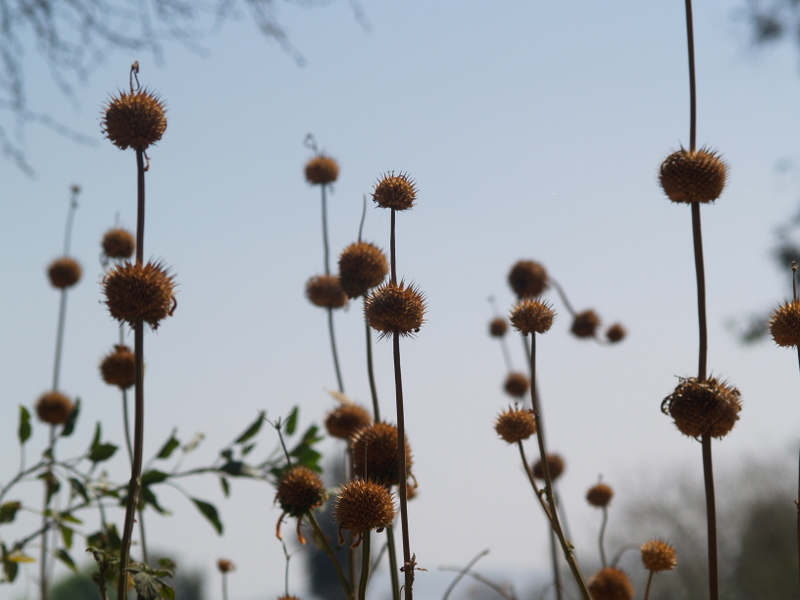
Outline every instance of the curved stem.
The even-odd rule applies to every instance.
[[[602,509],[603,514],[601,526],[599,536],[599,548],[601,559],[601,563],[603,568],[607,568],[607,563],[605,551],[604,546],[604,539],[608,518],[608,513],[607,506],[603,506]]]
[[[561,299],[571,316],[575,317],[577,313],[574,308],[569,301],[564,290],[560,284],[554,279],[550,276],[548,276],[548,283],[552,285],[556,290]]]
[[[334,366],[339,392],[344,394],[344,387],[339,362],[333,320],[333,309],[329,307],[327,309],[328,317],[328,327],[332,353]]]
[[[371,329],[368,321],[366,317],[366,311],[364,311],[364,319],[366,334],[366,344],[367,366],[368,376],[372,401],[373,411],[373,418],[376,423],[381,422],[376,383],[375,381],[373,357],[372,350],[372,340]],[[364,295],[363,300],[366,309],[366,298]]]
[[[329,247],[327,220],[327,198],[326,194],[327,184],[323,184],[321,187],[322,222],[323,247],[324,261],[325,274],[329,276],[330,272]]]
[[[685,0],[686,23],[690,85],[690,153],[696,149],[696,128],[697,123],[696,114],[696,86],[695,65],[694,52],[693,29],[692,6],[691,0]]]
[[[654,571],[650,571],[649,574],[647,582],[646,587],[644,598],[644,600],[649,600],[649,595],[651,587],[651,584],[653,579]]]
[[[490,550],[485,549],[476,556],[464,567],[458,572],[458,574],[448,587],[443,595],[442,600],[447,600],[455,587],[463,577],[469,573],[472,568],[480,559],[488,554]]]
[[[691,207],[695,263],[696,271],[699,338],[698,378],[701,382],[707,378],[707,355],[708,351],[706,305],[705,281],[704,268],[702,234],[699,203],[693,203]]]

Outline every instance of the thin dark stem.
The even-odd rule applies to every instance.
[[[699,335],[698,379],[702,381],[706,379],[707,373],[707,355],[708,351],[707,328],[705,283],[702,234],[699,203],[693,203],[691,207],[696,274]]]
[[[391,209],[391,218],[390,241],[390,271],[391,283],[395,284],[397,280],[396,267],[395,229],[396,213],[395,209]]]
[[[366,600],[366,593],[370,570],[370,544],[371,540],[370,529],[363,533],[362,542],[362,561],[361,572],[358,595],[358,600]]]
[[[548,284],[552,285],[556,290],[558,294],[571,316],[575,317],[577,313],[574,308],[569,301],[567,296],[564,290],[560,284],[556,280],[549,276],[548,277]]]
[[[333,309],[329,307],[327,308],[328,318],[328,327],[332,353],[334,367],[338,385],[339,392],[344,394],[344,387],[339,363],[338,354],[334,329],[333,314]]]
[[[365,193],[362,198],[363,199],[362,204],[362,213],[360,222],[359,227],[357,240],[359,243],[361,242],[364,223],[365,222],[367,202],[367,197]]]
[[[550,541],[551,559],[555,590],[556,596],[556,600],[562,600],[563,596],[560,568],[558,557],[558,552],[556,536],[552,528],[550,530]]]
[[[60,299],[57,326],[57,335],[53,371],[52,390],[57,391],[59,386],[61,361],[66,316],[67,296],[67,288],[60,289]]]
[[[376,423],[381,422],[377,390],[375,379],[372,346],[372,339],[371,328],[368,321],[365,316],[364,320],[366,333],[366,343],[367,365],[368,376],[372,401],[373,411],[373,418]],[[366,308],[366,296],[363,300],[365,304],[364,308]]]
[[[601,563],[603,568],[608,567],[607,563],[605,551],[604,546],[604,539],[608,518],[608,513],[607,506],[603,506],[602,509],[603,516],[599,536],[599,548],[601,559]]]
[[[647,582],[646,587],[644,598],[644,600],[649,600],[649,596],[651,587],[651,585],[653,578],[655,572],[650,570]]]
[[[330,272],[329,247],[327,220],[327,199],[326,194],[327,184],[323,184],[321,187],[322,220],[323,249],[325,274],[329,276]]]
[[[396,399],[398,442],[398,464],[399,478],[398,485],[403,547],[403,570],[405,577],[404,593],[406,600],[412,600],[413,596],[414,568],[410,546],[407,499],[407,473],[404,410],[402,382],[399,339],[400,333],[393,333],[393,347]]]
[[[329,543],[324,533],[315,518],[312,512],[308,511],[306,516],[315,532],[318,541],[327,555],[331,559],[343,590],[346,596],[350,600],[354,600],[353,586],[348,582],[340,563]]]
[[[711,445],[711,438],[707,433],[701,437],[704,472],[704,478],[706,497],[708,548],[709,586],[711,600],[719,600],[718,570],[717,533],[716,516]]]
[[[51,471],[45,472],[44,487],[45,485],[42,518],[42,527],[40,557],[40,592],[41,600],[47,600],[49,592],[49,579],[47,569],[49,564],[48,557],[49,524],[47,513],[49,505],[50,495],[49,483],[48,478],[53,476]]]
[[[478,561],[489,553],[489,549],[485,549],[472,559],[466,566],[462,568],[446,590],[441,600],[447,600],[455,587],[472,568]]]
[[[696,131],[697,127],[696,92],[695,61],[694,54],[693,27],[692,10],[692,4],[691,0],[685,0],[685,4],[687,35],[690,87],[690,153],[696,149]]]
[[[394,525],[389,525],[386,529],[389,565],[392,590],[392,600],[400,600],[400,589],[398,573],[399,573],[394,533]]]
[[[72,231],[73,230],[74,216],[78,206],[78,196],[80,192],[80,188],[77,186],[73,186],[71,190],[71,197],[68,212],[65,230],[64,247],[64,256],[68,256],[70,251]]]

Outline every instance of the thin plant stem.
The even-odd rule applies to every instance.
[[[548,277],[548,284],[552,285],[556,290],[558,294],[571,316],[575,317],[577,313],[574,308],[569,301],[567,296],[563,288],[556,280],[551,277]]]
[[[797,263],[793,260],[791,268],[792,268],[792,280],[793,298],[793,302],[797,302],[797,287],[796,274],[798,267]],[[800,345],[797,349],[798,359],[798,365],[800,368]]]
[[[333,309],[329,307],[327,308],[328,318],[328,327],[330,340],[335,372],[337,380],[339,392],[344,394],[344,387],[339,363],[333,319]]]
[[[649,574],[647,582],[646,587],[644,598],[644,600],[649,600],[649,596],[651,587],[652,580],[655,573],[654,571],[650,571]]]
[[[123,420],[126,446],[129,456],[129,461],[132,465],[133,459],[133,452],[131,440],[131,436],[129,418],[128,395],[126,390],[122,390]]]
[[[54,361],[52,385],[52,391],[58,390],[60,376],[61,360],[66,316],[67,296],[68,289],[63,287],[60,291],[60,298],[57,328],[56,344]]]
[[[381,421],[377,390],[375,379],[372,346],[372,339],[371,328],[365,315],[364,321],[366,332],[366,344],[367,366],[368,376],[373,409],[373,418],[376,423],[382,422]],[[366,295],[363,297],[364,309],[366,309]]]
[[[349,600],[354,600],[353,587],[347,579],[340,563],[323,532],[311,511],[307,511],[306,516],[316,534],[318,542],[321,544],[323,549],[331,560],[333,564],[343,590]]]
[[[693,31],[692,4],[691,0],[685,0],[685,4],[687,35],[687,42],[690,84],[690,152],[694,152],[696,148],[697,112],[696,93],[696,82]]]
[[[323,243],[324,266],[326,275],[330,274],[329,243],[328,238],[327,215],[327,196],[326,194],[327,184],[321,184],[322,227]]]
[[[551,559],[556,600],[562,600],[563,596],[560,568],[558,560],[557,542],[555,533],[551,527],[549,534],[550,540]]]
[[[716,514],[711,445],[711,436],[704,433],[701,439],[704,471],[704,478],[706,497],[708,549],[709,583],[710,596],[711,600],[719,600],[719,588],[717,564],[718,564]]]
[[[362,562],[358,596],[358,600],[366,600],[366,593],[370,570],[371,537],[369,529],[363,533],[361,547],[362,557]]]
[[[607,506],[603,506],[602,509],[603,516],[599,535],[599,550],[601,558],[601,563],[603,568],[608,567],[607,563],[604,545],[604,540],[605,534],[608,518],[608,513]]]
[[[392,588],[392,600],[400,600],[400,585],[399,583],[397,557],[394,533],[394,525],[390,525],[386,527],[387,542],[390,576]]]
[[[227,573],[222,573],[222,600],[228,600],[228,590],[227,577]]]
[[[450,584],[443,595],[442,600],[447,600],[455,587],[472,568],[478,561],[489,553],[489,549],[485,549],[473,558],[464,568],[460,570],[458,574]]]
[[[798,559],[799,562],[798,566],[799,570],[798,572],[800,575],[800,459],[798,462],[798,485],[797,500],[795,500],[796,510],[797,508],[797,524],[796,522],[797,537]]]
[[[405,440],[405,428],[403,394],[400,356],[399,333],[393,333],[393,347],[397,416],[398,446],[398,485],[403,547],[403,569],[405,581],[404,588],[405,600],[412,600],[413,596],[414,568],[414,563],[410,549],[410,542],[407,501],[407,470]]]
[[[691,207],[692,213],[692,220],[697,286],[697,294],[699,337],[698,379],[702,381],[706,379],[707,371],[707,355],[708,351],[707,328],[705,283],[702,236],[699,203],[693,203]]]

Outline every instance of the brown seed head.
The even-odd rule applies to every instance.
[[[364,533],[372,529],[380,530],[390,525],[394,519],[395,511],[392,495],[384,485],[369,480],[353,479],[341,487],[336,501],[335,518],[339,524],[339,530],[346,529],[359,538]]]
[[[571,331],[576,337],[585,339],[594,337],[598,328],[600,325],[600,317],[592,310],[586,310],[575,315],[571,328]]]
[[[532,410],[517,407],[513,407],[508,409],[499,415],[495,423],[495,429],[499,436],[508,443],[511,444],[527,439],[536,433],[536,421]]]
[[[326,498],[325,488],[319,476],[305,466],[294,466],[286,470],[281,477],[278,486],[275,500],[279,503],[283,511],[291,516],[301,517],[307,512],[321,505]]]
[[[345,293],[342,289],[339,277],[334,275],[319,275],[308,280],[306,284],[306,295],[310,302],[316,306],[334,309],[344,307],[347,303],[347,297]]]
[[[606,339],[611,343],[616,343],[622,341],[626,337],[627,333],[626,329],[623,325],[619,323],[615,323],[608,327],[606,331]]]
[[[73,286],[80,280],[82,273],[82,269],[79,263],[75,260],[69,257],[61,257],[53,261],[48,268],[48,276],[52,286],[58,289],[65,289]]]
[[[504,384],[504,390],[511,396],[515,398],[521,398],[525,396],[530,386],[530,382],[527,376],[521,373],[513,372],[506,377]]]
[[[424,322],[425,306],[425,298],[413,284],[406,287],[402,280],[399,284],[390,282],[374,290],[367,298],[365,302],[365,314],[370,326],[381,333],[381,338],[394,334],[406,336],[416,334]]]
[[[74,409],[74,404],[67,396],[59,392],[54,391],[43,394],[37,401],[35,407],[39,419],[44,422],[53,425],[62,425],[66,423]]]
[[[339,259],[339,273],[342,288],[351,299],[364,295],[371,289],[382,283],[389,270],[388,262],[383,251],[373,244],[365,242],[356,242],[344,249]]]
[[[372,415],[363,407],[356,404],[344,404],[331,411],[327,416],[325,422],[326,429],[331,436],[348,440],[352,437],[360,430],[369,426],[372,422]]]
[[[549,468],[551,479],[554,481],[559,478],[563,472],[565,467],[565,463],[562,457],[557,454],[547,454],[547,463]],[[534,464],[532,470],[534,475],[537,479],[544,480],[545,477],[543,465],[541,459],[537,459]]]
[[[108,384],[117,386],[122,390],[132,387],[135,383],[135,356],[129,347],[122,345],[116,345],[114,350],[104,357],[100,365],[100,369],[103,380]]]
[[[613,489],[605,483],[598,483],[587,490],[586,498],[589,504],[599,508],[608,506],[614,494]]]
[[[489,332],[492,337],[499,337],[501,338],[505,336],[508,330],[508,323],[506,319],[502,317],[495,317],[490,323],[489,328]]]
[[[395,176],[393,171],[384,175],[376,184],[372,195],[374,200],[380,207],[393,209],[401,211],[411,209],[414,205],[416,200],[417,190],[415,182],[405,173],[401,173]]]
[[[721,438],[731,431],[739,417],[741,409],[740,391],[712,377],[705,380],[694,378],[682,379],[671,395],[664,399],[661,406],[662,412],[671,416],[679,430],[687,436],[696,437],[707,435],[716,438]]]
[[[227,573],[235,570],[235,566],[230,560],[224,559],[218,559],[217,564],[218,570],[222,573]]]
[[[132,233],[125,229],[121,228],[112,228],[105,233],[102,242],[103,253],[109,258],[116,259],[127,259],[132,256],[135,248],[135,239]]]
[[[669,155],[661,165],[659,177],[661,186],[671,201],[678,203],[707,203],[715,200],[721,195],[727,179],[727,166],[715,152],[703,148],[693,152],[682,149]]]
[[[339,166],[336,160],[330,157],[323,155],[318,155],[309,160],[305,167],[305,176],[307,181],[313,185],[323,185],[333,183],[338,179],[339,173]]]
[[[622,570],[612,567],[600,569],[590,580],[588,585],[592,600],[633,600],[634,596],[634,588],[628,576]]]
[[[512,311],[510,315],[510,320],[513,326],[519,331],[526,335],[534,333],[544,333],[550,329],[554,320],[555,314],[550,304],[542,301],[530,299],[523,299]]]
[[[800,301],[787,301],[776,309],[772,314],[769,321],[770,330],[774,340],[779,346],[788,347],[796,347],[800,346]]]
[[[676,549],[666,542],[658,539],[654,539],[645,543],[640,547],[641,557],[646,569],[653,572],[665,571],[674,569],[678,565]]]
[[[121,92],[118,97],[112,97],[104,108],[103,132],[110,141],[121,149],[131,148],[142,151],[161,139],[167,127],[164,104],[156,95],[146,89],[129,93]]]
[[[102,282],[110,314],[114,318],[134,326],[140,319],[156,330],[161,320],[173,314],[175,306],[175,288],[174,277],[159,263],[149,263],[145,265],[127,262],[115,266],[106,274]]]
[[[357,432],[350,442],[354,476],[364,479],[369,479],[387,486],[399,484],[398,445],[398,432],[396,426],[386,423],[376,423]],[[409,442],[406,436],[405,443],[405,453],[407,473],[411,472],[413,464],[413,459]]]
[[[548,277],[545,268],[540,263],[528,260],[519,260],[512,268],[508,276],[508,281],[512,289],[519,298],[532,298],[540,295],[548,288]]]

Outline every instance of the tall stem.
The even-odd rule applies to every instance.
[[[393,333],[393,346],[396,398],[398,441],[398,462],[399,478],[398,485],[403,547],[403,570],[405,578],[404,594],[406,600],[412,600],[413,596],[414,568],[410,546],[407,499],[407,472],[405,438],[404,408],[400,356],[399,333]]]
[[[327,199],[326,194],[327,184],[323,184],[321,187],[322,222],[323,247],[324,261],[325,274],[329,276],[330,272],[329,247],[327,220]]]
[[[372,339],[371,328],[368,321],[365,316],[364,320],[366,333],[366,343],[367,365],[368,376],[372,401],[373,411],[373,420],[377,423],[381,422],[377,390],[375,379],[372,349]],[[364,303],[366,303],[366,297],[363,297]]]
[[[328,327],[334,366],[339,392],[344,393],[343,381],[340,368],[334,328],[333,315],[333,309],[329,307],[327,308],[328,318]]]
[[[392,588],[392,600],[400,600],[400,589],[398,573],[397,558],[394,533],[394,525],[389,525],[386,529],[390,576]]]
[[[691,205],[695,263],[696,271],[699,338],[698,378],[701,382],[707,378],[707,355],[708,351],[707,328],[705,283],[702,236],[699,202]]]
[[[362,560],[361,573],[358,594],[358,600],[366,600],[366,591],[369,577],[370,565],[370,556],[371,552],[370,547],[370,543],[371,539],[370,530],[366,530],[363,535],[362,540]]]
[[[708,434],[704,434],[701,439],[703,460],[705,489],[706,497],[709,577],[710,600],[718,600],[719,596],[717,542],[717,534],[715,500],[711,445],[711,438]]]
[[[607,506],[603,506],[602,509],[603,514],[601,526],[599,536],[599,548],[601,559],[601,564],[603,568],[607,568],[607,563],[604,545],[604,540],[605,532],[607,525],[608,517],[608,513]]]

